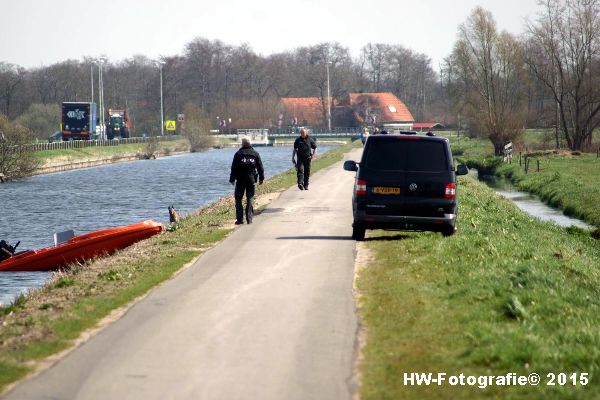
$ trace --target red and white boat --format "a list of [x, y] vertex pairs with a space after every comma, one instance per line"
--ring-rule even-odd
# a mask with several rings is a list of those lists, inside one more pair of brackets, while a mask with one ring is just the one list
[[29, 250], [17, 253], [0, 262], [0, 271], [44, 271], [58, 269], [73, 263], [112, 253], [117, 250], [121, 249], [160, 233], [163, 229], [163, 224], [148, 220], [142, 222], [126, 226], [104, 229], [77, 236], [72, 237], [63, 243], [37, 250]]

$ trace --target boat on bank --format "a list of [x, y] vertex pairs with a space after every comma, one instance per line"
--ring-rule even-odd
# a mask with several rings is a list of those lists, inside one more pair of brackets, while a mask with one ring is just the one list
[[142, 222], [130, 225], [100, 230], [81, 235], [69, 237], [66, 241], [52, 246], [37, 250], [29, 250], [15, 253], [6, 259], [0, 262], [0, 272], [7, 271], [44, 271], [53, 270], [65, 267], [72, 263], [84, 261], [98, 256], [107, 255], [162, 232], [163, 224], [148, 220]]

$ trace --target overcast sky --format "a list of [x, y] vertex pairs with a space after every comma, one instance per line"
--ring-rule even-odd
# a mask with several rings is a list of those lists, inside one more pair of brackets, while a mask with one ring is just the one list
[[218, 39], [227, 44], [238, 45], [246, 42], [257, 52], [264, 55], [328, 41], [336, 41], [349, 48], [354, 56], [358, 56], [361, 47], [370, 42], [377, 43], [398, 44], [432, 57], [434, 69], [451, 50], [456, 37], [458, 25], [463, 22], [475, 6], [480, 5], [492, 12], [500, 28], [518, 34], [522, 32], [526, 17], [534, 19], [539, 9], [535, 0], [331, 0], [139, 0], [106, 0], [95, 2], [68, 0], [0, 0], [2, 20], [0, 27], [0, 61], [31, 67], [43, 66], [70, 59], [80, 60], [85, 56], [96, 57], [105, 53], [112, 63], [139, 54], [154, 58], [183, 53], [184, 46], [195, 37]]

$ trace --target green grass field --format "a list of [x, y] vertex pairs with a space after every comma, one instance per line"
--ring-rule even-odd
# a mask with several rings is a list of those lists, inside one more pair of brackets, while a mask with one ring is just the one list
[[[589, 234], [578, 229], [567, 229], [533, 219], [480, 183], [469, 177], [459, 179], [460, 212], [457, 233], [449, 239], [433, 233], [399, 233], [379, 231], [369, 232], [365, 245], [374, 257], [359, 275], [358, 286], [361, 293], [360, 313], [368, 329], [368, 339], [361, 368], [363, 375], [361, 399], [591, 399], [600, 397], [600, 379], [598, 375], [600, 364], [600, 246]], [[526, 375], [533, 372], [540, 374], [543, 383], [538, 386], [490, 387], [483, 389], [466, 386], [408, 386], [403, 383], [404, 374], [411, 372], [444, 372], [449, 374], [498, 375], [513, 372]], [[588, 385], [546, 386], [548, 373], [590, 373]]]

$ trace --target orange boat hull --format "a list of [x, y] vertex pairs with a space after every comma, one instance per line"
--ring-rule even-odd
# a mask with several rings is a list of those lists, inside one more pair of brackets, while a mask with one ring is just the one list
[[82, 261], [106, 254], [110, 254], [119, 249], [123, 248], [159, 233], [164, 229], [162, 224], [148, 220], [146, 221], [126, 226], [101, 230], [73, 237], [65, 243], [59, 245], [36, 250], [31, 250], [18, 253], [0, 263], [0, 271], [44, 271], [58, 269], [73, 263]]

